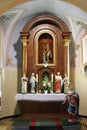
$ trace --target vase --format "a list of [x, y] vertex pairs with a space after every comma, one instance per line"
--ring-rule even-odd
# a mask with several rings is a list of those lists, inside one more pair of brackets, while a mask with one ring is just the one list
[[44, 90], [44, 93], [47, 94], [48, 92], [48, 90]]
[[50, 94], [54, 93], [52, 92], [54, 91], [50, 90]]

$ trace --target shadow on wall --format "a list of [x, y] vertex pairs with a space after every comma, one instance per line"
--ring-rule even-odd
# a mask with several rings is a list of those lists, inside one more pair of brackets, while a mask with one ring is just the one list
[[22, 70], [22, 61], [23, 57], [22, 59], [22, 53], [23, 47], [21, 41], [21, 37], [19, 37], [17, 42], [14, 44], [14, 48], [16, 52], [16, 56], [15, 57], [17, 60], [17, 88], [18, 88], [17, 92], [19, 93], [21, 90], [21, 84]]

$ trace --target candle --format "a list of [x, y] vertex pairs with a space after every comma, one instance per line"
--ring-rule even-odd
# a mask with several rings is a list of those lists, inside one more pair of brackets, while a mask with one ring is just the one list
[[38, 83], [38, 74], [36, 74], [36, 79]]
[[53, 82], [53, 72], [51, 75], [51, 82]]
[[36, 82], [37, 80], [36, 92], [38, 95], [38, 74], [36, 74]]

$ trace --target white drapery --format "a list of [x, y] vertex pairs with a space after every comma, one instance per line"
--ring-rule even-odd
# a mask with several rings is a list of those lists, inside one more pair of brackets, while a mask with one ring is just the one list
[[22, 100], [29, 101], [27, 100], [32, 101], [64, 101], [65, 99], [66, 94], [62, 93], [58, 93], [60, 94], [16, 94], [15, 99], [19, 101]]

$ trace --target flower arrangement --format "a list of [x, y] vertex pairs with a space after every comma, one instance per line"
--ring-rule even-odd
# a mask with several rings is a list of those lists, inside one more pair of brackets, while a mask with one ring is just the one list
[[42, 90], [52, 90], [53, 88], [52, 84], [48, 77], [46, 75], [43, 80], [41, 85], [40, 86]]

